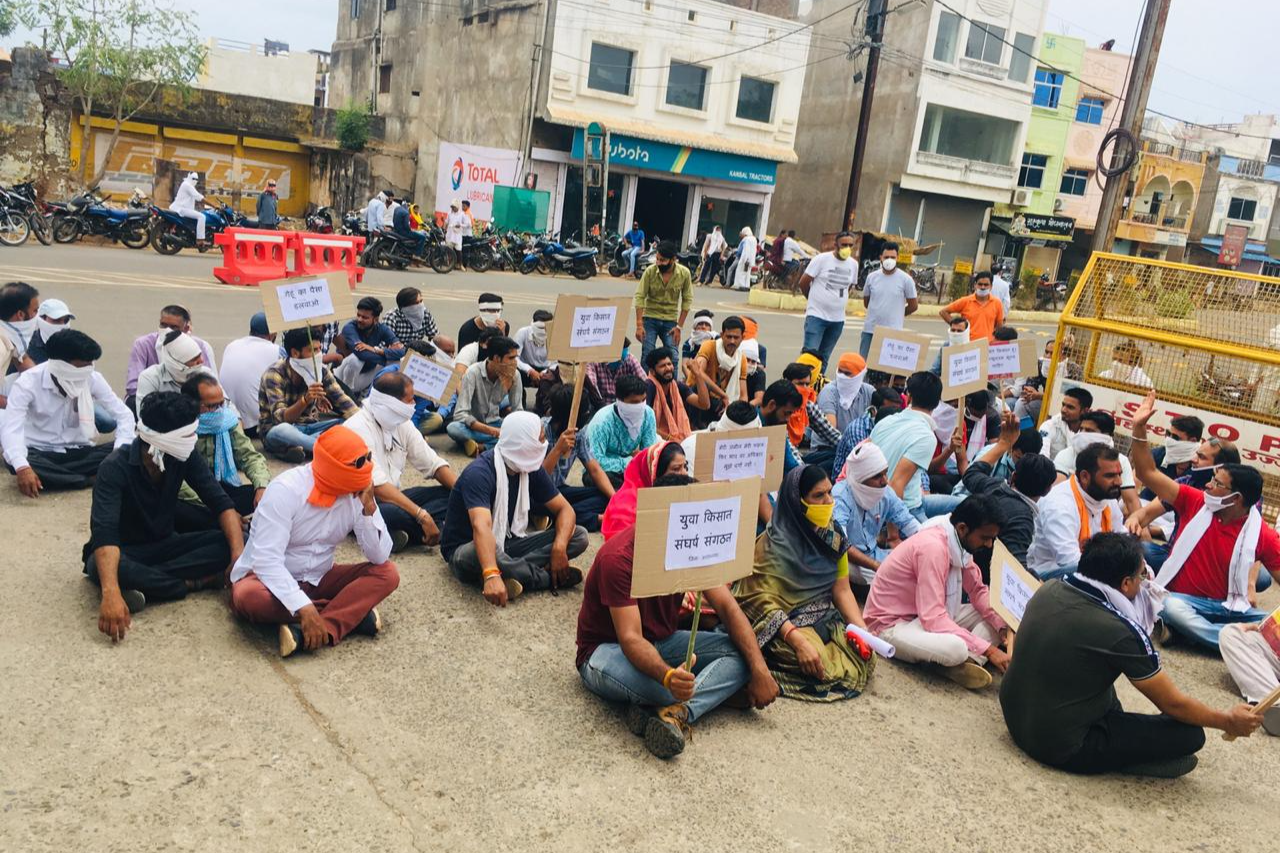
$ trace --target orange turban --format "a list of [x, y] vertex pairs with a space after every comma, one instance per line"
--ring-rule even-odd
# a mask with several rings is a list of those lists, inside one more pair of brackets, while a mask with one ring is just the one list
[[846, 352], [839, 357], [838, 368], [847, 371], [855, 377], [862, 373], [866, 368], [866, 363], [863, 357], [857, 353], [851, 352]]
[[369, 448], [356, 433], [341, 424], [330, 428], [321, 434], [314, 445], [312, 468], [315, 485], [307, 499], [309, 503], [322, 507], [332, 507], [339, 495], [359, 493], [372, 482], [373, 466], [372, 461], [367, 461], [358, 469], [350, 463], [369, 454]]

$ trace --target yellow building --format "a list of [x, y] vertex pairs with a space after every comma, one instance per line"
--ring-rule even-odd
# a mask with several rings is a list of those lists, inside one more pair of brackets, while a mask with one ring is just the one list
[[1182, 260], [1193, 215], [1196, 208], [1206, 167], [1207, 153], [1178, 148], [1166, 143], [1144, 140], [1138, 160], [1131, 172], [1131, 184], [1116, 232], [1114, 252], [1152, 259]]

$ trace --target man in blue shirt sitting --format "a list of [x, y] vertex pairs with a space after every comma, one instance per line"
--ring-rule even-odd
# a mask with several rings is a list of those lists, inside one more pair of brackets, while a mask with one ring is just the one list
[[631, 230], [624, 235], [624, 242], [630, 247], [622, 253], [628, 262], [628, 272], [633, 276], [636, 272], [637, 258], [645, 251], [645, 233], [640, 227], [638, 221], [635, 221]]
[[419, 257], [423, 256], [427, 237], [425, 232], [416, 231], [412, 227], [409, 209], [410, 201], [406, 200], [396, 207], [393, 214], [393, 230], [398, 236], [415, 240], [414, 254]]
[[356, 318], [343, 326], [342, 337], [351, 353], [342, 363], [334, 375], [350, 389], [355, 397], [362, 394], [371, 385], [379, 370], [389, 364], [397, 363], [405, 356], [405, 348], [388, 326], [380, 322], [382, 307], [381, 301], [371, 296], [362, 298], [357, 304]]

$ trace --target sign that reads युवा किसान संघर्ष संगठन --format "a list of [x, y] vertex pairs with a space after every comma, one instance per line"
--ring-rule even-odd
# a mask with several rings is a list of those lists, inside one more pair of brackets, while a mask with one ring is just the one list
[[976, 381], [981, 378], [981, 352], [975, 349], [952, 355], [948, 355], [944, 349], [944, 358], [946, 362], [948, 382], [946, 383], [948, 387], [962, 386]]
[[704, 567], [731, 561], [735, 558], [742, 501], [740, 496], [709, 501], [675, 503], [671, 505], [668, 524], [665, 568], [669, 571]]
[[617, 315], [617, 306], [603, 306], [599, 307], [574, 307], [572, 325], [569, 344], [571, 348], [580, 348], [608, 346], [612, 343]]
[[313, 318], [330, 316], [334, 313], [334, 309], [328, 282], [323, 279], [310, 280], [277, 286], [276, 291], [283, 320], [289, 323], [308, 320]]
[[715, 446], [713, 477], [714, 481], [731, 481], [751, 477], [765, 477], [768, 461], [768, 437], [745, 439], [716, 439]]

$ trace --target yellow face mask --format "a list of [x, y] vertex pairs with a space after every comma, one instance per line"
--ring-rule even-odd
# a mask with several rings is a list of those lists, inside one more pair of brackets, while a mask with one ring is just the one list
[[852, 254], [852, 247], [839, 247], [837, 251], [838, 257], [843, 260], [849, 259]]
[[832, 520], [835, 506], [834, 502], [823, 504], [811, 504], [801, 501], [805, 509], [805, 517], [818, 528], [825, 528], [829, 526]]

